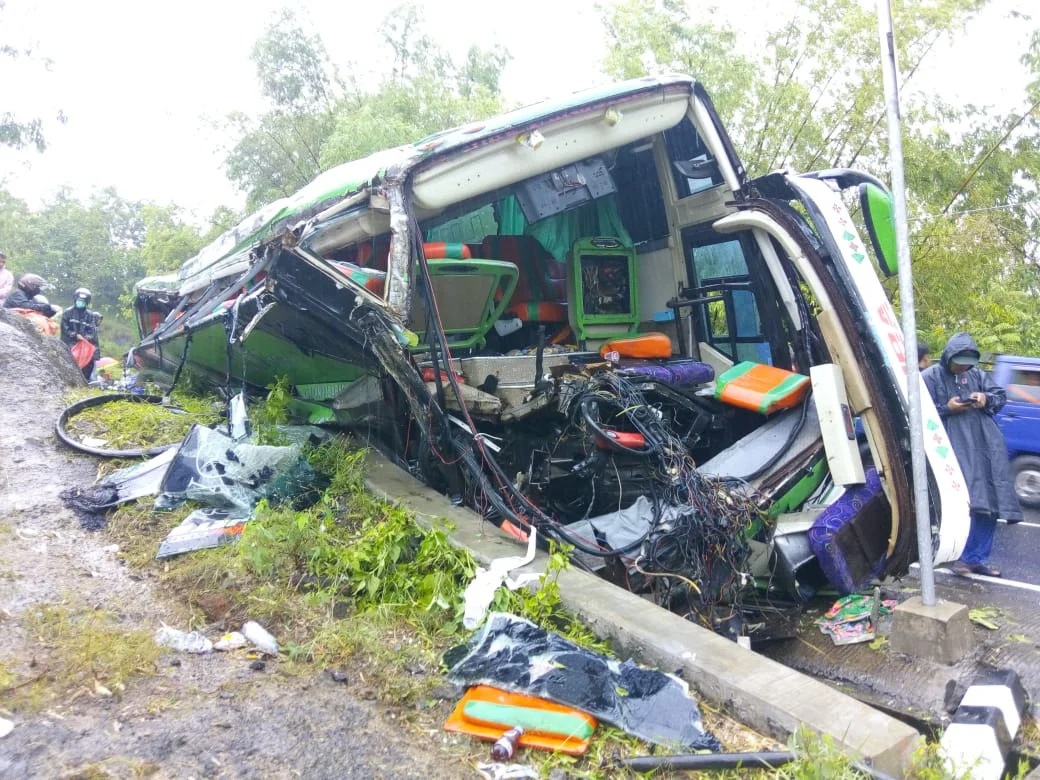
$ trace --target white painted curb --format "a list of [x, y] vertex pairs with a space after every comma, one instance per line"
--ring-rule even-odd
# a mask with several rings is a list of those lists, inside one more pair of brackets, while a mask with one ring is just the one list
[[1011, 744], [1018, 731], [1026, 705], [1026, 694], [1017, 674], [1012, 670], [996, 670], [979, 678], [966, 692], [941, 740], [941, 752], [952, 767], [955, 776], [969, 776], [976, 780], [999, 780], [1003, 776]]

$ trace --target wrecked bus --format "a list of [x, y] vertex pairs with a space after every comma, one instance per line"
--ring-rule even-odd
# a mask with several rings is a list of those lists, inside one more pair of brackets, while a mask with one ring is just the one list
[[[297, 412], [312, 422], [346, 427], [406, 470], [520, 540], [535, 526], [541, 538], [567, 544], [575, 564], [719, 631], [746, 633], [763, 623], [746, 617], [763, 605], [799, 603], [821, 586], [853, 591], [877, 577], [901, 575], [916, 558], [903, 335], [874, 267], [889, 268], [884, 246], [887, 192], [873, 177], [850, 169], [748, 176], [704, 88], [686, 76], [666, 76], [623, 82], [526, 107], [333, 168], [296, 193], [251, 215], [169, 276], [144, 279], [135, 288], [141, 340], [129, 357], [138, 365], [176, 371], [186, 365], [236, 393], [288, 380]], [[933, 551], [936, 561], [957, 559], [969, 530], [966, 486], [938, 416], [923, 393]], [[860, 189], [871, 249], [865, 244], [842, 194]]]

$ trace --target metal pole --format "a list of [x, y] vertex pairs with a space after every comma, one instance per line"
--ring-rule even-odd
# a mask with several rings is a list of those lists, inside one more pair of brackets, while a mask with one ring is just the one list
[[924, 606], [934, 606], [936, 602], [926, 467], [923, 439], [920, 372], [917, 360], [917, 338], [908, 234], [906, 200], [896, 58], [890, 0], [877, 0], [877, 6], [883, 82], [886, 102], [897, 252], [899, 285], [907, 374], [908, 407], [913, 485], [921, 582], [921, 599]]

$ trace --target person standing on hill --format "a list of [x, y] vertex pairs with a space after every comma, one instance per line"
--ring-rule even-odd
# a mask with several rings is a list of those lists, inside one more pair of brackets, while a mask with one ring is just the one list
[[14, 287], [14, 278], [12, 272], [6, 266], [7, 259], [4, 253], [0, 251], [0, 307], [3, 307], [7, 296], [10, 295]]
[[1000, 577], [1000, 571], [988, 565], [998, 517], [1002, 517], [1010, 523], [1022, 521], [1023, 516], [1014, 487], [1004, 438], [993, 417], [1007, 402], [1004, 388], [994, 384], [987, 374], [976, 366], [981, 354], [970, 334], [959, 332], [950, 338], [939, 360], [923, 373], [923, 379], [942, 420], [968, 486], [971, 520], [969, 535], [960, 559], [951, 565], [952, 572], [964, 576], [971, 573]]
[[90, 359], [80, 361], [80, 356], [73, 351], [86, 379], [89, 381], [93, 373], [94, 367], [99, 355], [99, 331], [102, 315], [90, 310], [89, 306], [92, 297], [89, 289], [81, 287], [74, 292], [74, 304], [64, 311], [61, 318], [61, 340], [71, 348], [75, 347], [81, 338], [87, 341], [93, 348]]

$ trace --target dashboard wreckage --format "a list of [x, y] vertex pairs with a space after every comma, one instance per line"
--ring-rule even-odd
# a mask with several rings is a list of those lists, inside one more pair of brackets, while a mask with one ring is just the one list
[[[760, 616], [778, 604], [796, 605], [822, 586], [850, 593], [878, 577], [900, 576], [917, 557], [910, 461], [906, 366], [901, 330], [877, 274], [891, 271], [891, 200], [881, 182], [859, 171], [781, 172], [749, 178], [705, 90], [688, 76], [666, 76], [623, 82], [526, 107], [333, 168], [296, 193], [251, 215], [169, 276], [144, 279], [135, 288], [141, 340], [127, 358], [139, 366], [177, 371], [186, 364], [229, 389], [259, 389], [287, 377], [298, 413], [311, 422], [348, 428], [415, 476], [521, 541], [536, 526], [540, 538], [568, 544], [574, 563], [703, 624], [732, 635], [764, 630]], [[923, 393], [934, 559], [957, 559], [969, 526], [966, 486], [938, 416]], [[845, 197], [863, 204], [854, 221]]]

